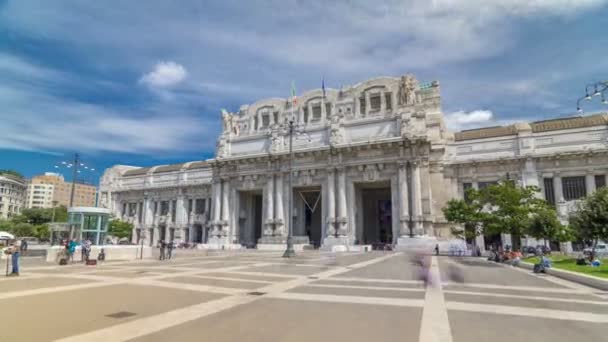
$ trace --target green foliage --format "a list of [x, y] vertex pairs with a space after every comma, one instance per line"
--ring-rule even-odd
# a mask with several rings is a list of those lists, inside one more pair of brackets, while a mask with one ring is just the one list
[[539, 210], [531, 214], [528, 227], [524, 233], [537, 239], [550, 240], [557, 240], [561, 242], [571, 241], [572, 237], [571, 230], [566, 226], [562, 225], [557, 216], [557, 214], [553, 208], [547, 207]]
[[133, 225], [133, 224], [116, 219], [109, 221], [109, 226], [108, 231], [110, 235], [120, 238], [130, 238], [132, 233]]
[[17, 223], [12, 227], [12, 231], [9, 232], [16, 236], [14, 237], [29, 237], [34, 235], [34, 227], [32, 224], [26, 223]]
[[481, 192], [481, 200], [484, 204], [489, 215], [484, 216], [484, 229], [493, 234], [502, 233], [512, 234], [517, 236], [521, 236], [529, 225], [531, 214], [547, 208], [546, 201], [536, 196], [540, 189], [534, 186], [521, 187], [516, 185], [513, 181], [507, 180], [494, 185], [487, 186]]
[[461, 230], [453, 229], [453, 233], [458, 236], [472, 238], [482, 233], [481, 226], [485, 232], [492, 234], [505, 233], [517, 235], [521, 235], [526, 232], [534, 213], [543, 210], [549, 210], [546, 202], [536, 196], [540, 188], [532, 186], [523, 187], [517, 186], [514, 181], [506, 180], [494, 185], [490, 185], [480, 190], [472, 189], [467, 190], [466, 200], [450, 200], [443, 210], [445, 218], [450, 222], [476, 228]]
[[453, 199], [447, 202], [447, 206], [443, 208], [444, 217], [450, 222], [457, 223], [470, 229], [463, 229], [455, 227], [451, 229], [453, 235], [462, 238], [475, 238], [476, 236], [481, 234], [480, 226], [484, 220], [485, 213], [483, 211], [483, 206], [478, 199], [479, 199], [479, 191], [470, 188], [467, 192], [467, 200], [461, 200]]
[[6, 169], [0, 169], [0, 175], [8, 175], [16, 177], [22, 179], [24, 179], [24, 176], [20, 173], [14, 170]]
[[[67, 222], [68, 217], [67, 212], [67, 208], [64, 206], [60, 206], [55, 208], [35, 208], [23, 209], [20, 215], [18, 215], [12, 218], [13, 223], [30, 223], [34, 225], [38, 225], [51, 222]], [[54, 221], [53, 218], [53, 211], [54, 213]]]
[[594, 250], [598, 240], [608, 240], [608, 188], [603, 187], [588, 196], [579, 203], [574, 213], [570, 216], [569, 221], [570, 226], [573, 230], [578, 238], [582, 240], [592, 240]]
[[38, 225], [34, 226], [34, 232], [33, 236], [36, 237], [41, 240], [49, 240], [50, 236], [50, 233], [49, 228], [47, 224], [40, 224], [42, 225]]

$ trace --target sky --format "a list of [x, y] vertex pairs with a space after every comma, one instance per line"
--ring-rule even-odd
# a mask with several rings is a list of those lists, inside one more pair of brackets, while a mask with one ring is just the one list
[[[240, 106], [264, 98], [289, 96], [292, 80], [300, 93], [320, 86], [323, 78], [327, 87], [338, 88], [379, 76], [397, 76], [411, 72], [422, 82], [437, 80], [441, 83], [442, 106], [449, 129], [458, 130], [575, 115], [577, 99], [583, 95], [587, 84], [608, 79], [608, 35], [604, 32], [608, 21], [608, 0], [341, 0], [329, 1], [270, 0], [266, 1], [204, 0], [88, 1], [0, 0], [0, 169], [15, 169], [28, 177], [46, 172], [61, 172], [70, 180], [71, 170], [63, 165], [78, 152], [87, 168], [80, 177], [96, 183], [104, 169], [116, 164], [146, 166], [212, 158], [221, 124], [221, 108], [236, 112]], [[585, 114], [608, 109], [596, 98], [582, 103]]]

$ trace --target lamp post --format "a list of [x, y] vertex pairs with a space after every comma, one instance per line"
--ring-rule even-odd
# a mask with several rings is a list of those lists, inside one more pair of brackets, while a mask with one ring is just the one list
[[[606, 81], [601, 81], [590, 84], [586, 86], [585, 91], [585, 96], [581, 97], [582, 98], [577, 99], [577, 112], [582, 113], [581, 102], [585, 100], [592, 100], [592, 98], [597, 96], [601, 96], [601, 104], [608, 104], [608, 100], [605, 99], [605, 94], [608, 90], [608, 81], [604, 80]], [[593, 92], [590, 93], [590, 88], [593, 88]]]
[[289, 174], [288, 179], [289, 188], [288, 193], [288, 219], [284, 221], [288, 222], [287, 231], [287, 238], [286, 249], [283, 255], [283, 257], [287, 258], [294, 257], [295, 253], [293, 245], [293, 241], [292, 237], [293, 233], [292, 227], [293, 219], [292, 215], [293, 207], [292, 203], [293, 197], [293, 169], [293, 145], [294, 121], [292, 117], [289, 122], [289, 165], [288, 170]]
[[140, 229], [140, 259], [144, 260], [143, 259], [143, 255], [144, 241], [146, 233], [146, 225], [147, 203], [148, 193], [144, 191], [144, 195], [143, 214], [142, 226]]

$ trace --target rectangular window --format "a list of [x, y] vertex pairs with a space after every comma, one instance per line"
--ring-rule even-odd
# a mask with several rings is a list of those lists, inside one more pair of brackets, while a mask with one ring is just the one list
[[304, 108], [303, 109], [303, 120], [306, 124], [308, 121], [308, 117], [309, 113], [308, 112], [308, 108], [306, 107]]
[[268, 114], [263, 114], [262, 117], [262, 128], [269, 127], [270, 123], [270, 118]]
[[579, 199], [585, 197], [587, 192], [586, 189], [585, 176], [577, 176], [573, 177], [562, 177], [562, 185], [564, 198], [566, 201]]
[[469, 200], [467, 195], [467, 191], [473, 187], [472, 184], [473, 183], [463, 183], [463, 196], [466, 202], [467, 201]]
[[188, 214], [192, 213], [193, 207], [193, 201], [194, 200], [190, 199], [188, 201]]
[[254, 129], [257, 130], [258, 128], [258, 124], [259, 126], [258, 122], [258, 118], [256, 115], [254, 118]]
[[370, 95], [370, 109], [373, 111], [379, 111], [381, 108], [381, 98], [380, 94]]
[[276, 124], [280, 123], [279, 122], [279, 112], [273, 112], [273, 122]]
[[606, 186], [606, 179], [605, 175], [595, 175], [594, 180], [595, 178], [595, 183], [596, 189], [598, 189]]
[[163, 216], [168, 215], [169, 211], [169, 201], [161, 201], [160, 206], [160, 215]]
[[174, 224], [176, 221], [176, 213], [177, 201], [175, 200], [172, 201], [171, 212], [171, 219]]
[[135, 216], [136, 214], [137, 203], [129, 203], [128, 207], [129, 211], [129, 216]]
[[365, 114], [366, 112], [366, 104], [365, 97], [362, 97], [359, 99], [360, 103], [360, 112], [361, 114]]
[[545, 178], [543, 179], [545, 200], [551, 205], [555, 205], [555, 201], [554, 182], [553, 178]]
[[320, 121], [322, 114], [321, 106], [319, 105], [317, 105], [312, 107], [312, 121]]
[[122, 210], [122, 215], [124, 216], [127, 212], [127, 204], [125, 203], [123, 203]]
[[326, 111], [326, 118], [329, 118], [331, 115], [331, 103], [325, 103]]
[[205, 209], [205, 199], [196, 199], [195, 212], [196, 214], [200, 214], [204, 213]]
[[385, 93], [385, 96], [386, 110], [392, 110], [392, 94], [390, 93]]

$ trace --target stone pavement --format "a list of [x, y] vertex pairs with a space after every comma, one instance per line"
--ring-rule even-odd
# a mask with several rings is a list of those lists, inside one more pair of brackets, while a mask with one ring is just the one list
[[471, 342], [532, 340], [537, 341], [605, 341], [608, 330], [608, 295], [592, 289], [547, 276], [537, 276], [526, 271], [471, 258], [433, 257], [430, 271], [434, 280], [427, 289], [417, 278], [418, 270], [404, 253], [361, 253], [335, 254], [313, 251], [300, 253], [296, 258], [287, 260], [274, 252], [224, 252], [179, 251], [173, 260], [164, 262], [153, 260], [107, 263], [97, 266], [70, 265], [66, 266], [41, 265], [25, 267], [20, 278], [0, 278], [0, 321], [3, 327], [0, 341], [61, 341], [65, 342], [130, 341], [439, 341]]

